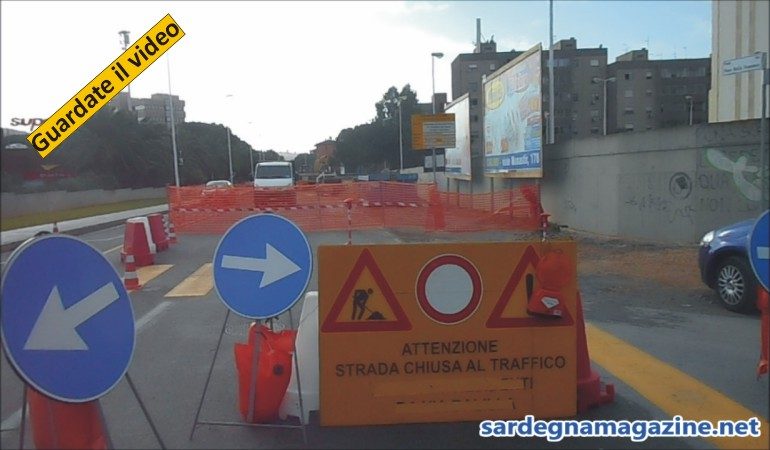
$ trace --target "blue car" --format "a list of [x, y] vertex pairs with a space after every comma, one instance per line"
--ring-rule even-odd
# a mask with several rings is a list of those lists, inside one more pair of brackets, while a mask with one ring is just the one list
[[748, 251], [748, 240], [756, 219], [749, 219], [706, 233], [701, 240], [698, 259], [701, 278], [706, 285], [716, 291], [724, 307], [729, 310], [739, 312], [745, 312], [750, 310], [755, 306], [758, 282], [749, 262]]

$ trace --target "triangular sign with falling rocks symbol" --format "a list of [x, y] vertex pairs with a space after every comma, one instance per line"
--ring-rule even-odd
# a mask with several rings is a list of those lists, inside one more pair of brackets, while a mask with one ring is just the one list
[[[532, 246], [528, 246], [505, 286], [486, 323], [486, 328], [509, 328], [532, 327], [570, 326], [575, 323], [569, 311], [565, 306], [563, 316], [559, 318], [535, 316], [517, 317], [504, 317], [504, 312], [515, 296], [514, 293], [524, 277], [529, 266], [535, 269], [540, 261], [540, 257]], [[525, 298], [524, 305], [529, 300]], [[525, 307], [520, 308], [525, 311]]]
[[411, 330], [412, 326], [398, 300], [375, 261], [373, 256], [368, 249], [364, 249], [355, 264], [332, 306], [321, 327], [321, 332], [353, 332], [406, 331]]

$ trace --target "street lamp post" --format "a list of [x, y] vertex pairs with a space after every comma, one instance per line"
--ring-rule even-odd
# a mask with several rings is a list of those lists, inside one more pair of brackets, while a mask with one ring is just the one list
[[692, 126], [693, 124], [693, 97], [690, 95], [686, 95], [685, 98], [689, 103], [689, 125]]
[[396, 98], [398, 106], [399, 112], [399, 145], [400, 165], [400, 169], [399, 173], [402, 173], [404, 168], [403, 155], [403, 143], [402, 120], [402, 102], [407, 98], [404, 96], [400, 96]]
[[[228, 151], [229, 169], [229, 173], [230, 175], [229, 178], [232, 185], [234, 181], [232, 158], [230, 128], [231, 127], [227, 126], [227, 141]], [[225, 98], [230, 98], [234, 96], [232, 94], [228, 94]]]
[[[432, 112], [435, 116], [436, 111], [435, 92], [435, 58], [441, 58], [445, 55], [440, 52], [434, 52], [431, 54], [432, 76], [432, 95], [431, 99], [432, 107]], [[436, 169], [437, 171], [436, 162], [436, 151], [435, 147], [431, 149], [432, 151], [432, 161], [433, 179], [435, 184], [437, 182]]]
[[170, 63], [168, 54], [166, 57], [167, 65], [167, 69], [169, 92], [169, 109], [171, 130], [172, 146], [174, 165], [175, 184], [177, 188], [180, 187], [179, 168], [179, 162], [177, 150], [175, 125], [174, 108], [171, 93], [171, 86]]
[[595, 76], [592, 80], [595, 84], [601, 82], [603, 85], [603, 135], [607, 135], [607, 82], [615, 82], [615, 77], [611, 77], [604, 79]]

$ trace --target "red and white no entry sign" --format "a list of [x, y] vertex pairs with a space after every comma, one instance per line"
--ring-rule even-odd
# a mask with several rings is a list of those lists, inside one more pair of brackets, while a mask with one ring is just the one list
[[445, 254], [437, 257], [428, 262], [421, 270], [416, 282], [416, 296], [420, 307], [429, 318], [441, 324], [454, 324], [464, 321], [474, 313], [480, 304], [482, 292], [482, 282], [477, 268], [469, 261], [462, 256]]

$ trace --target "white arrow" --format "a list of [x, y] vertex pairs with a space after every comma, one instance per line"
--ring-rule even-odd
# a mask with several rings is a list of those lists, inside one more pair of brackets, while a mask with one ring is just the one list
[[88, 346], [79, 335], [75, 328], [120, 298], [115, 286], [110, 282], [66, 309], [65, 310], [57, 287], [53, 287], [45, 304], [30, 334], [24, 347], [25, 350], [89, 350]]
[[234, 269], [263, 272], [263, 276], [259, 287], [262, 288], [293, 274], [301, 270], [301, 268], [288, 258], [266, 242], [266, 257], [263, 259], [228, 255], [223, 255], [221, 266], [228, 269]]
[[770, 259], [770, 247], [757, 247], [757, 257], [760, 259]]

